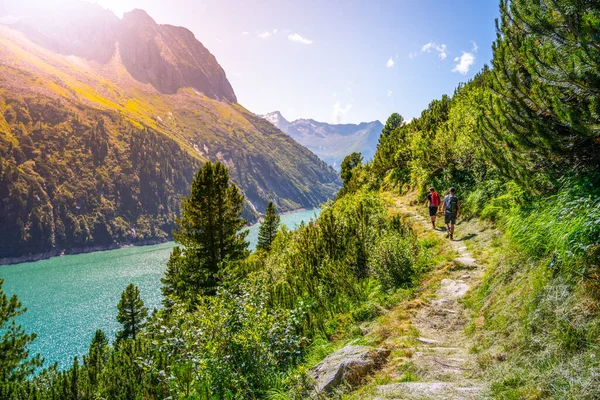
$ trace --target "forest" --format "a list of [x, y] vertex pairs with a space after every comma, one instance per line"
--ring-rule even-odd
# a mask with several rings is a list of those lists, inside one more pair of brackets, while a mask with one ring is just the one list
[[[64, 372], [51, 365], [40, 372], [41, 360], [28, 353], [25, 346], [36, 337], [14, 324], [14, 317], [24, 311], [16, 297], [0, 296], [0, 346], [7, 356], [0, 361], [0, 397], [8, 399], [122, 399], [163, 398], [192, 399], [301, 399], [313, 394], [307, 370], [333, 349], [335, 342], [361, 338], [360, 322], [373, 320], [402, 299], [416, 295], [413, 290], [435, 259], [434, 242], [418, 237], [404, 218], [387, 214], [383, 193], [400, 194], [415, 191], [420, 199], [431, 185], [444, 191], [454, 185], [462, 197], [465, 218], [477, 218], [501, 229], [502, 254], [490, 261], [489, 269], [468, 303], [474, 315], [484, 315], [486, 323], [469, 325], [479, 352], [502, 347], [508, 358], [483, 369], [494, 398], [600, 398], [598, 349], [600, 345], [600, 113], [600, 4], [576, 0], [541, 1], [501, 0], [493, 62], [451, 95], [434, 101], [415, 119], [407, 123], [400, 114], [392, 114], [385, 124], [373, 162], [363, 163], [360, 153], [349, 155], [341, 166], [344, 185], [335, 200], [324, 204], [320, 217], [294, 231], [280, 229], [273, 235], [277, 215], [271, 208], [261, 227], [259, 250], [249, 254], [243, 232], [242, 197], [222, 164], [205, 163], [193, 177], [159, 177], [170, 183], [191, 186], [174, 227], [176, 243], [163, 280], [164, 308], [149, 313], [133, 286], [126, 289], [118, 306], [123, 329], [115, 341], [98, 331], [87, 353]], [[29, 196], [27, 182], [21, 182], [24, 202]], [[90, 134], [101, 135], [101, 126], [90, 125]], [[65, 240], [73, 240], [74, 228], [65, 229]], [[4, 165], [2, 175], [19, 182]]]

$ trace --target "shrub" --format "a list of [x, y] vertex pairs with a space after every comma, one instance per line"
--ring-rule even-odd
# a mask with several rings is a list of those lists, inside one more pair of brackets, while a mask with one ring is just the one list
[[414, 266], [416, 258], [416, 249], [414, 241], [407, 237], [396, 232], [388, 232], [379, 238], [372, 250], [370, 257], [369, 268], [374, 277], [380, 282], [384, 290], [388, 291], [400, 287], [406, 287], [412, 283], [415, 273]]

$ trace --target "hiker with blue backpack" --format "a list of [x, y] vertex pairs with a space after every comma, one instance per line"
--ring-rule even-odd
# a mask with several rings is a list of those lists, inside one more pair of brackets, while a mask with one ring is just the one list
[[442, 211], [444, 214], [447, 231], [446, 237], [448, 237], [453, 241], [454, 227], [457, 218], [460, 217], [460, 200], [455, 194], [455, 187], [450, 187], [449, 194], [444, 197], [442, 208]]
[[429, 216], [430, 216], [433, 229], [435, 230], [435, 224], [437, 212], [441, 202], [439, 194], [435, 190], [433, 186], [429, 189], [430, 193], [427, 194], [426, 205], [429, 209]]

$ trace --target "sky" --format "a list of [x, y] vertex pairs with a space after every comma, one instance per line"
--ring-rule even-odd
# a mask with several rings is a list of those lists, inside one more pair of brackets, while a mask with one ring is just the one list
[[452, 94], [457, 85], [472, 78], [492, 57], [491, 45], [496, 36], [494, 21], [498, 14], [498, 0], [348, 0], [301, 0], [89, 0], [113, 11], [118, 17], [135, 8], [145, 9], [158, 23], [185, 26], [214, 54], [230, 80], [240, 104], [259, 115], [278, 110], [289, 120], [306, 118], [335, 123], [356, 123], [377, 120], [384, 122], [391, 113], [398, 112], [407, 120], [419, 116], [431, 101], [445, 94]]

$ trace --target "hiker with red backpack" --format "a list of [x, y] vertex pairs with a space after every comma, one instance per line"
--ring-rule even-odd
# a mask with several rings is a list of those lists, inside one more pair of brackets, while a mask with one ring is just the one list
[[460, 217], [460, 202], [459, 198], [455, 194], [455, 188], [451, 187], [448, 195], [444, 197], [442, 211], [444, 213], [446, 228], [447, 226], [447, 233], [446, 237], [448, 237], [453, 241], [454, 227], [457, 218]]
[[427, 194], [426, 207], [427, 205], [429, 209], [429, 216], [430, 214], [433, 229], [435, 229], [435, 225], [436, 217], [440, 203], [440, 197], [433, 187], [429, 188], [430, 193]]

